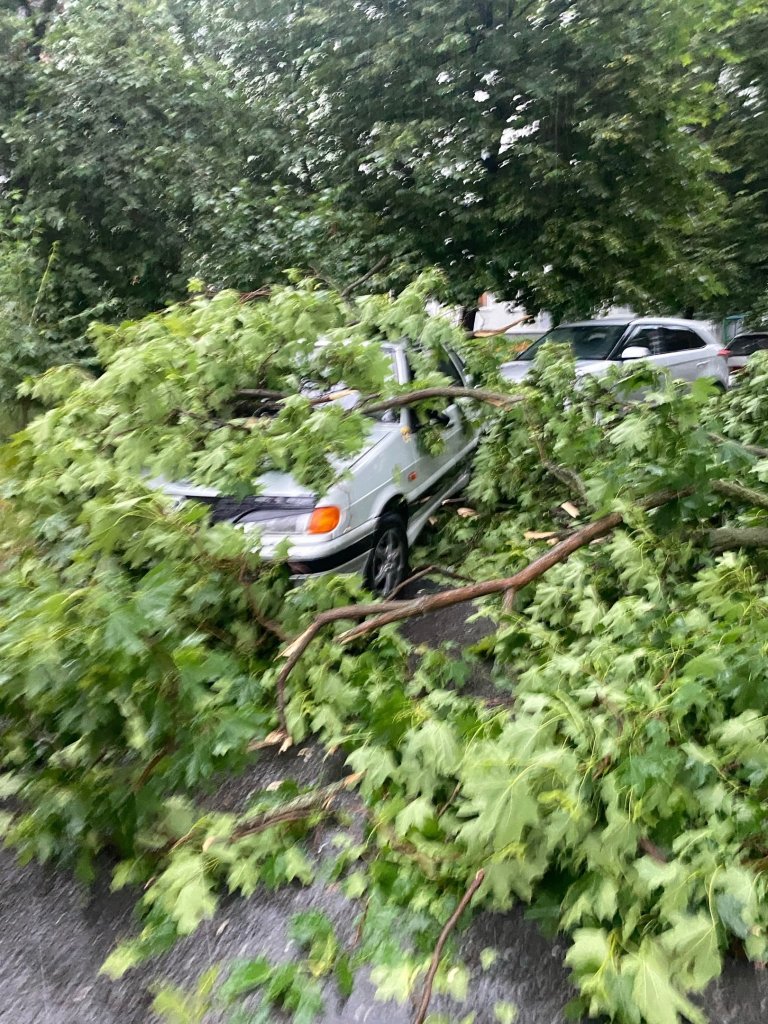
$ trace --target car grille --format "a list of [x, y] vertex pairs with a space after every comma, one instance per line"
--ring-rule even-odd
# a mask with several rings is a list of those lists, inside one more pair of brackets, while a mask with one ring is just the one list
[[255, 496], [240, 498], [228, 496], [204, 497], [196, 496], [190, 499], [210, 507], [210, 520], [212, 524], [228, 521], [236, 521], [244, 515], [252, 512], [311, 511], [315, 506], [315, 499], [310, 497], [302, 498]]

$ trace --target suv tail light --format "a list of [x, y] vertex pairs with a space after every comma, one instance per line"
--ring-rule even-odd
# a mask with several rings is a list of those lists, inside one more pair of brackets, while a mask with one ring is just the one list
[[727, 359], [732, 355], [731, 350], [727, 348], [722, 348], [717, 354], [722, 357]]

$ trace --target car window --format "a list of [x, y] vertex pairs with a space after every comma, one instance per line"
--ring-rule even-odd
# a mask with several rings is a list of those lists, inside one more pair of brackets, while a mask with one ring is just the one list
[[544, 344], [567, 344], [571, 346], [575, 359], [602, 360], [607, 359], [612, 350], [626, 328], [626, 324], [602, 324], [598, 322], [593, 324], [564, 325], [552, 329], [519, 354], [518, 359], [526, 361], [533, 360]]
[[656, 356], [664, 354], [663, 340], [662, 335], [662, 329], [655, 326], [648, 326], [637, 329], [623, 347], [624, 349], [629, 348], [640, 347], [647, 348], [652, 356]]
[[662, 329], [664, 352], [671, 353], [703, 348], [706, 342], [695, 332], [687, 328], [678, 327], [672, 328], [667, 327]]
[[742, 335], [733, 339], [731, 343], [727, 346], [732, 355], [748, 356], [757, 351], [768, 349], [768, 335]]

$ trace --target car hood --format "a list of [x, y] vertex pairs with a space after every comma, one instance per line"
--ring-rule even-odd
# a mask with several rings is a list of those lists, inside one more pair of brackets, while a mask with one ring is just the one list
[[[500, 374], [506, 380], [513, 382], [522, 382], [530, 371], [534, 362], [530, 360], [516, 360], [501, 365]], [[575, 367], [576, 375], [581, 376], [587, 374], [603, 374], [616, 363], [610, 360], [582, 360], [576, 360]]]
[[[284, 498], [305, 498], [309, 501], [318, 498], [308, 487], [300, 484], [290, 473], [277, 471], [267, 471], [254, 480], [254, 491], [263, 497]], [[168, 481], [158, 478], [150, 481], [150, 485], [164, 492], [172, 497], [210, 499], [221, 496], [221, 492], [218, 488], [196, 484], [191, 481]], [[380, 444], [394, 429], [399, 431], [399, 425], [374, 422], [370, 426], [367, 442], [359, 452], [347, 459], [331, 459], [331, 464], [340, 473], [354, 468], [355, 464]]]

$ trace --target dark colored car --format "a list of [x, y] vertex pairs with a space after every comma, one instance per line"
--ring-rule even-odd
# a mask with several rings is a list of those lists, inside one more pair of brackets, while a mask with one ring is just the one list
[[743, 370], [749, 358], [757, 351], [768, 350], [768, 332], [745, 332], [736, 335], [723, 351], [731, 375], [737, 374]]

